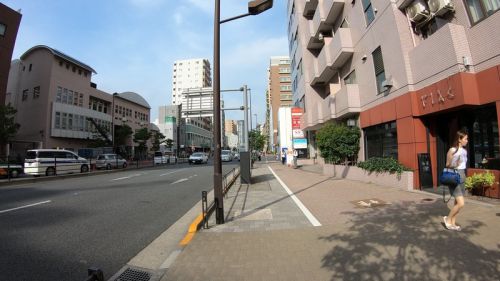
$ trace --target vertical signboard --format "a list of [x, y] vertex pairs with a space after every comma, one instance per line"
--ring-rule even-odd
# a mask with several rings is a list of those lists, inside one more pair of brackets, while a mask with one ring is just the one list
[[303, 109], [298, 107], [293, 107], [291, 110], [292, 131], [293, 143], [293, 148], [296, 149], [306, 149], [307, 147], [307, 139], [304, 138], [304, 134], [302, 130], [301, 129], [301, 125], [300, 120], [302, 116], [303, 112]]

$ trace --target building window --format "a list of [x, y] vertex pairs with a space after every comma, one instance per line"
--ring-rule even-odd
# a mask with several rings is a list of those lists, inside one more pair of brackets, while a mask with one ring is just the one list
[[57, 87], [56, 100], [56, 102], [61, 103], [62, 99], [62, 87]]
[[61, 125], [61, 129], [66, 129], [67, 119], [67, 113], [62, 113]]
[[36, 86], [38, 87], [34, 87], [33, 92], [33, 98], [36, 99], [40, 97], [40, 86]]
[[24, 89], [26, 90], [23, 90], [22, 95], [22, 101], [23, 101], [27, 100], [28, 96], [28, 89]]
[[291, 91], [292, 88], [291, 85], [280, 85], [280, 90], [283, 91]]
[[356, 74], [354, 69], [353, 71], [348, 74], [344, 79], [344, 83], [347, 85], [348, 84], [357, 84], [356, 78]]
[[4, 37], [6, 32], [6, 25], [2, 23], [0, 23], [0, 36]]
[[55, 115], [55, 123], [54, 125], [56, 129], [59, 129], [60, 127], [61, 118], [61, 114], [60, 112], [56, 112]]
[[30, 64], [29, 67], [29, 73], [32, 69], [32, 64]]
[[382, 87], [382, 83], [384, 82], [386, 78], [385, 75], [385, 71], [382, 54], [380, 46], [372, 53], [372, 54], [376, 79], [377, 87], [377, 92], [378, 94], [382, 93], [385, 89]]
[[471, 22], [474, 24], [488, 17], [493, 14], [500, 9], [500, 0], [465, 0], [467, 9]]
[[367, 27], [373, 21], [375, 17], [371, 0], [362, 0], [362, 3], [364, 11]]
[[366, 150], [366, 159], [374, 157], [391, 157], [398, 160], [397, 132], [396, 121], [386, 123], [369, 127], [364, 129]]

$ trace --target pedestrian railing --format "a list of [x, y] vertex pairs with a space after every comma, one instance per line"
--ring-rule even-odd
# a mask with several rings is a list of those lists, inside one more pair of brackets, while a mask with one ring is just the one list
[[[202, 223], [202, 227], [206, 229], [208, 228], [208, 219], [215, 209], [215, 201], [212, 201], [209, 205], [208, 202], [207, 195], [207, 191], [202, 191], [202, 217], [203, 215]], [[224, 175], [222, 179], [222, 191], [224, 196], [225, 196], [236, 180], [240, 173], [240, 168], [234, 168]]]

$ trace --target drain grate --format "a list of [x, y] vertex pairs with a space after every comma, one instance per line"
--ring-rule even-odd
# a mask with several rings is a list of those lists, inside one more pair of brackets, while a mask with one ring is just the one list
[[145, 271], [143, 271], [135, 269], [128, 268], [116, 278], [115, 281], [149, 281], [151, 278], [151, 274]]

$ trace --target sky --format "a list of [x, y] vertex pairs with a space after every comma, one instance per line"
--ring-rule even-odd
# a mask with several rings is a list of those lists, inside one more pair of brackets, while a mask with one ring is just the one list
[[[213, 54], [214, 0], [21, 0], [1, 0], [5, 5], [15, 10], [21, 10], [22, 17], [12, 59], [17, 59], [30, 48], [37, 45], [45, 45], [58, 50], [92, 67], [98, 73], [93, 75], [92, 82], [97, 83], [97, 88], [108, 93], [132, 91], [144, 97], [151, 106], [151, 120], [158, 118], [158, 106], [171, 104], [172, 78], [173, 64], [175, 60], [194, 58], [208, 58], [213, 70]], [[288, 56], [286, 6], [288, 0], [274, 0], [273, 8], [261, 14], [238, 19], [221, 25], [221, 89], [237, 89], [246, 84], [251, 89], [252, 101], [252, 113], [257, 115], [258, 123], [264, 123], [266, 110], [265, 93], [267, 86], [267, 70], [271, 56]], [[221, 0], [221, 20], [247, 13], [248, 0]], [[226, 107], [240, 107], [243, 103], [242, 93], [221, 93]], [[243, 119], [243, 113], [239, 111], [226, 112], [226, 119]], [[255, 115], [252, 120], [255, 128]]]

